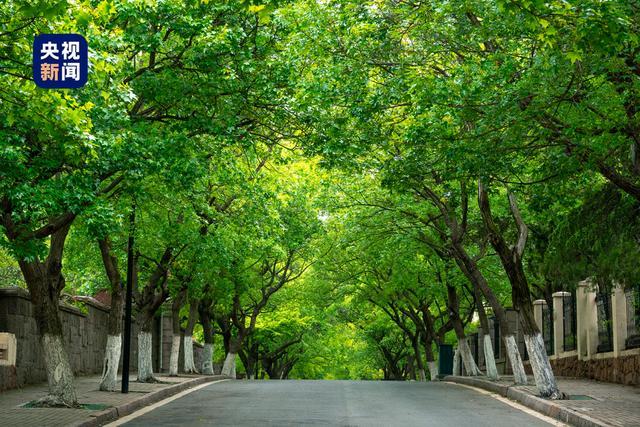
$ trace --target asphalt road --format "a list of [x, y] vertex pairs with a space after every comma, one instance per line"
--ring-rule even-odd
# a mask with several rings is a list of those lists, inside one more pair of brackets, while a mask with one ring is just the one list
[[125, 426], [200, 426], [204, 425], [235, 426], [339, 425], [344, 426], [453, 426], [457, 427], [550, 426], [546, 422], [489, 396], [461, 386], [443, 383], [353, 381], [230, 381], [215, 383], [182, 397], [130, 421]]

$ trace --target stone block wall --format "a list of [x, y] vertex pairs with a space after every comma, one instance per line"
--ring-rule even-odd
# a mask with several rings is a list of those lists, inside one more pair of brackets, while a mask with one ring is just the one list
[[[583, 378], [587, 378], [599, 381], [624, 384], [627, 385], [640, 385], [640, 354], [634, 354], [625, 356], [613, 357], [593, 358], [586, 360], [579, 360], [577, 356], [557, 358], [550, 358], [550, 362], [555, 375], [560, 377]], [[528, 374], [532, 373], [529, 364], [525, 362], [525, 368]]]
[[[0, 391], [46, 381], [46, 372], [44, 366], [44, 356], [39, 342], [29, 294], [26, 290], [18, 288], [0, 288], [0, 332], [8, 332], [15, 335], [17, 344], [16, 366], [0, 366]], [[78, 375], [101, 374], [103, 359], [107, 336], [107, 324], [109, 307], [102, 304], [91, 298], [79, 297], [87, 311], [64, 303], [60, 303], [60, 314], [63, 327], [64, 340], [74, 374]], [[160, 326], [168, 321], [170, 333], [170, 317], [157, 317], [154, 329], [154, 346], [153, 350], [154, 370], [159, 373], [159, 361], [162, 360], [162, 368], [166, 365], [168, 370], [171, 334], [160, 334]], [[130, 365], [131, 373], [137, 370], [137, 329], [134, 322], [132, 326], [132, 335]], [[194, 356], [197, 367], [202, 365], [202, 347], [197, 343], [194, 347]], [[122, 369], [122, 358], [120, 364]]]
[[[168, 305], [161, 315], [157, 319], [159, 324], [158, 328], [154, 330], [154, 335], [153, 337], [154, 343], [162, 342], [161, 346], [162, 352], [157, 352], [154, 358], [154, 367], [158, 372], [165, 373], [169, 373], [169, 366], [173, 333], [171, 311]], [[197, 342], [193, 342], [194, 362], [196, 367], [201, 368], [203, 361], [203, 345]], [[178, 362], [179, 364], [179, 373], [183, 372], [184, 360], [184, 346], [183, 342], [184, 332], [182, 332], [181, 337]], [[160, 336], [163, 339], [160, 341]]]

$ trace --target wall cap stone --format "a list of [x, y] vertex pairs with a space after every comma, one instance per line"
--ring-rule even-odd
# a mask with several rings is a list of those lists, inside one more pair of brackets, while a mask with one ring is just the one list
[[[20, 298], [29, 301], [31, 301], [30, 293], [25, 289], [17, 287], [9, 287], [5, 288], [0, 288], [0, 299], [5, 298]], [[70, 313], [84, 317], [87, 315], [79, 309], [61, 300], [60, 299], [59, 304], [59, 309]]]
[[571, 296], [571, 293], [569, 292], [564, 291], [560, 291], [552, 294], [552, 297], [556, 298], [561, 297], [567, 297]]
[[5, 297], [17, 297], [25, 299], [30, 300], [30, 295], [28, 290], [18, 287], [0, 287], [0, 298]]
[[93, 307], [100, 310], [108, 313], [110, 310], [110, 306], [107, 305], [102, 303], [96, 299], [92, 297], [88, 296], [77, 295], [75, 296], [71, 296], [72, 300], [79, 301], [85, 304]]

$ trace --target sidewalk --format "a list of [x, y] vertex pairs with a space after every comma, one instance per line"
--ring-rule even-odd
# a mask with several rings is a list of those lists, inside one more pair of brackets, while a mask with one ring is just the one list
[[140, 408], [156, 402], [196, 385], [225, 378], [221, 376], [184, 375], [177, 377], [156, 376], [163, 383], [155, 384], [145, 384], [135, 382], [135, 374], [131, 374], [128, 394], [123, 394], [119, 392], [106, 392], [97, 390], [101, 376], [92, 376], [76, 377], [75, 383], [78, 400], [82, 404], [86, 403], [104, 405], [109, 408], [96, 410], [57, 408], [24, 408], [20, 406], [47, 394], [47, 383], [27, 386], [21, 389], [7, 391], [0, 393], [0, 425], [25, 427], [38, 426], [65, 426], [72, 425], [79, 426], [100, 425], [131, 413]]
[[622, 427], [640, 426], [640, 387], [628, 386], [585, 379], [557, 378], [559, 389], [570, 396], [570, 400], [552, 401], [537, 397], [537, 391], [531, 376], [528, 386], [514, 386], [512, 377], [508, 376], [503, 377], [497, 382], [493, 382], [481, 377], [462, 377], [446, 376], [444, 380], [485, 389], [516, 401], [543, 414], [570, 424], [582, 427], [609, 426]]

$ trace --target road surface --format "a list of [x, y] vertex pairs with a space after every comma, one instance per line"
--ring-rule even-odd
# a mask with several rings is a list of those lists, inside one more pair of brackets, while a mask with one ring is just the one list
[[457, 427], [550, 426], [546, 421], [483, 393], [465, 387], [447, 383], [426, 382], [336, 381], [306, 381], [287, 380], [283, 381], [228, 381], [213, 383], [130, 420], [123, 425], [130, 427], [139, 426], [287, 426], [310, 425], [360, 426], [453, 426]]

